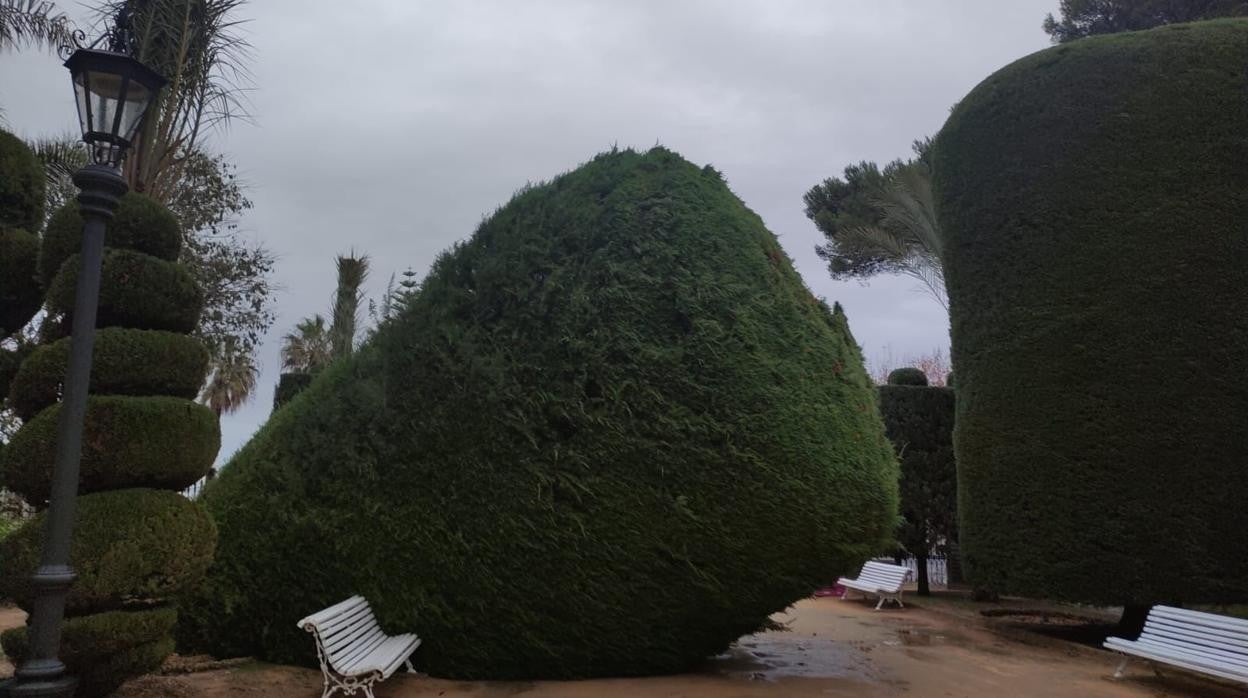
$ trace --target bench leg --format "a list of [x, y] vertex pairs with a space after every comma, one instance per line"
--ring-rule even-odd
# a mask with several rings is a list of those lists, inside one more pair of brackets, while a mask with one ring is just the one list
[[410, 658], [405, 660], [406, 670], [407, 673], [415, 674], [417, 672], [411, 662]]
[[1129, 657], [1124, 657], [1119, 664], [1116, 669], [1113, 676], [1114, 679], [1120, 679], [1123, 677], [1125, 669], [1130, 661]]
[[874, 611], [880, 611], [887, 597], [881, 595], [876, 605]]

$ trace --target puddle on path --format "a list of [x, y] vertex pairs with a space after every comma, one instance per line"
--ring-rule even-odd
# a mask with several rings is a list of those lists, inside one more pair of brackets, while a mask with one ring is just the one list
[[879, 679], [865, 652], [846, 643], [816, 637], [783, 633], [766, 633], [742, 639], [727, 652], [709, 661], [704, 669], [707, 673], [734, 678], [772, 681], [784, 678], [830, 678], [872, 681]]

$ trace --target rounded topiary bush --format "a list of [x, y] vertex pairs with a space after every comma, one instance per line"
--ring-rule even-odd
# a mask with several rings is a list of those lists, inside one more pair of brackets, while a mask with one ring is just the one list
[[44, 207], [45, 174], [41, 164], [26, 144], [12, 133], [0, 129], [0, 229], [19, 228], [31, 231], [37, 230], [43, 225]]
[[[84, 420], [83, 443], [78, 492], [83, 494], [111, 489], [138, 487], [182, 490], [204, 476], [211, 467], [220, 446], [220, 429], [216, 414], [206, 406], [181, 398], [163, 397], [90, 396]], [[2, 455], [1, 482], [33, 505], [40, 506], [48, 499], [56, 450], [61, 405], [57, 404], [41, 412], [18, 431]]]
[[936, 197], [946, 238], [945, 262], [959, 394], [956, 432], [962, 548], [970, 580], [1003, 593], [1113, 605], [1248, 600], [1248, 443], [1243, 418], [1248, 412], [1248, 316], [1241, 307], [1248, 278], [1248, 100], [1244, 99], [1248, 20], [1227, 20], [1082, 40], [1026, 57], [990, 77], [959, 103], [935, 144]]
[[153, 672], [160, 668], [165, 659], [175, 651], [175, 644], [173, 638], [167, 637], [135, 646], [99, 660], [89, 662], [80, 668], [69, 667], [68, 673], [74, 676], [78, 680], [75, 698], [102, 698], [110, 695], [129, 679], [135, 676]]
[[[198, 395], [208, 370], [209, 354], [203, 343], [195, 337], [176, 333], [118, 328], [104, 328], [96, 332], [92, 361], [90, 392], [97, 395], [168, 396], [192, 399]], [[24, 420], [29, 420], [39, 411], [57, 402], [61, 395], [70, 346], [68, 337], [35, 350], [20, 366], [9, 389], [9, 407]]]
[[[168, 209], [144, 194], [129, 192], [122, 197], [112, 220], [108, 223], [105, 241], [107, 247], [128, 249], [171, 261], [177, 261], [181, 249], [182, 235], [178, 220]], [[44, 233], [38, 260], [39, 272], [45, 286], [49, 286], [65, 261], [81, 250], [84, 222], [76, 202], [71, 202], [58, 209], [50, 218]]]
[[893, 370], [888, 374], [887, 381], [887, 385], [900, 386], [913, 386], [924, 387], [929, 385], [928, 377], [921, 369], [912, 367], [905, 367]]
[[633, 675], [683, 670], [770, 623], [768, 618], [885, 548], [896, 520], [896, 463], [879, 417], [875, 394], [843, 315], [813, 298], [775, 238], [711, 168], [698, 168], [664, 149], [607, 153], [572, 172], [521, 193], [436, 264], [406, 308], [352, 359], [336, 363], [273, 417], [207, 487], [203, 498], [218, 523], [222, 542], [213, 572], [183, 609], [178, 632], [188, 647], [308, 664], [313, 658], [297, 619], [356, 592], [367, 596], [387, 628], [415, 630], [424, 637], [419, 664], [434, 675], [483, 678]]
[[[78, 576], [70, 590], [66, 606], [69, 616], [135, 606], [142, 607], [177, 594], [199, 582], [212, 559], [215, 542], [215, 525], [203, 509], [172, 490], [128, 489], [79, 496], [69, 562]], [[0, 596], [12, 599], [28, 611], [31, 598], [30, 576], [37, 565], [44, 529], [44, 514], [40, 514], [0, 543]]]
[[[176, 623], [177, 613], [173, 606], [133, 611], [112, 611], [66, 619], [62, 626], [62, 636], [59, 656], [73, 671], [140, 644], [151, 643], [171, 634]], [[20, 627], [7, 630], [0, 634], [0, 648], [9, 659], [19, 661], [25, 658], [29, 650], [27, 627]]]
[[[110, 249], [105, 251], [102, 268], [97, 327], [117, 326], [138, 329], [164, 330], [189, 334], [197, 325], [203, 303], [203, 294], [193, 276], [184, 266], [148, 255], [127, 250]], [[50, 311], [65, 314], [64, 328], [72, 325], [71, 311], [73, 307], [80, 264], [78, 254], [65, 260], [51, 285], [46, 301]]]

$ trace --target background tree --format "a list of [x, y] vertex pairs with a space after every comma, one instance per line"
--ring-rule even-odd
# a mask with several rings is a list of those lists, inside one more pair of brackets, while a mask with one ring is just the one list
[[294, 332], [286, 334], [283, 338], [281, 354], [284, 369], [291, 372], [311, 374], [317, 372], [329, 364], [333, 357], [332, 339], [323, 316], [317, 314], [310, 318], [306, 318], [297, 324]]
[[930, 295], [942, 305], [946, 305], [941, 257], [941, 237], [931, 192], [930, 168], [925, 158], [931, 139], [925, 139], [914, 143], [915, 159], [908, 161], [896, 160], [882, 167], [868, 161], [847, 167], [842, 178], [829, 178], [805, 194], [806, 213], [828, 241], [815, 250], [826, 262], [833, 279], [865, 278], [879, 274], [904, 274], [919, 280]]
[[363, 302], [362, 286], [368, 276], [369, 262], [367, 255], [356, 256], [353, 252], [345, 256], [336, 257], [337, 283], [332, 311], [331, 340], [332, 357], [336, 359], [348, 356], [354, 351], [358, 328], [359, 315]]
[[1058, 19], [1048, 13], [1043, 24], [1044, 31], [1049, 34], [1054, 43], [1062, 43], [1094, 35], [1146, 29], [1167, 24], [1187, 22], [1224, 17], [1248, 15], [1248, 3], [1243, 0], [1061, 0]]
[[31, 47], [36, 47], [54, 51], [61, 46], [71, 44], [75, 27], [66, 15], [58, 10], [54, 4], [47, 0], [0, 0], [0, 52]]
[[210, 373], [200, 399], [219, 416], [233, 412], [241, 407], [254, 390], [258, 371], [249, 354], [239, 352], [229, 348], [213, 357], [210, 366]]

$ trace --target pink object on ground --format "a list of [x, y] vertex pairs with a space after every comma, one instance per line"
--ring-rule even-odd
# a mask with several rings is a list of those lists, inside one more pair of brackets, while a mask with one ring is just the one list
[[838, 584], [832, 586], [819, 589], [814, 592], [814, 597], [843, 597], [846, 591], [845, 587]]

